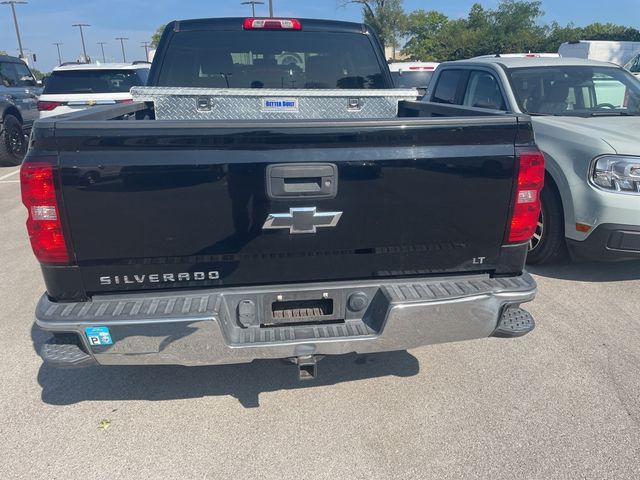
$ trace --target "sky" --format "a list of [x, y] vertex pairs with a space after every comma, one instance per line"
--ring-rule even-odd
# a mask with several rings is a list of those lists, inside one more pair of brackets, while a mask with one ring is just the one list
[[[55, 42], [64, 43], [61, 47], [63, 61], [73, 61], [83, 54], [79, 31], [71, 24], [86, 23], [92, 26], [85, 28], [85, 42], [88, 54], [95, 60], [101, 60], [102, 56], [98, 42], [106, 42], [105, 53], [107, 61], [122, 61], [121, 43], [115, 37], [129, 37], [125, 44], [127, 61], [144, 59], [144, 49], [140, 43], [148, 40], [159, 25], [175, 19], [250, 15], [250, 7], [240, 4], [242, 0], [61, 0], [28, 0], [28, 4], [16, 6], [23, 47], [37, 55], [37, 62], [30, 65], [44, 72], [50, 71], [58, 62]], [[640, 0], [543, 0], [543, 8], [546, 13], [544, 21], [549, 22], [555, 20], [562, 24], [572, 22], [579, 26], [594, 22], [612, 22], [640, 28]], [[361, 9], [357, 6], [340, 7], [340, 0], [274, 0], [274, 15], [306, 18], [326, 18], [353, 21], [361, 21]], [[472, 4], [477, 2], [488, 8], [496, 7], [498, 0], [405, 0], [404, 4], [407, 11], [418, 9], [438, 10], [452, 18], [465, 17]], [[10, 6], [0, 4], [0, 49], [17, 56], [17, 42]], [[268, 14], [266, 5], [257, 6], [256, 16]]]

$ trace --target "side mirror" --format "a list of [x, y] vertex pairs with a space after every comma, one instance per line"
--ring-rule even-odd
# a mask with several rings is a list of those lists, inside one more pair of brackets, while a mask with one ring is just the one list
[[38, 87], [42, 87], [43, 85], [43, 80], [38, 80], [37, 79], [36, 84]]

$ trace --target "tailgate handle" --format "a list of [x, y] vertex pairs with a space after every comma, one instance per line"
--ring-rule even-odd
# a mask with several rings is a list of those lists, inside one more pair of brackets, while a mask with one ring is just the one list
[[337, 193], [338, 178], [336, 165], [327, 163], [293, 163], [291, 164], [282, 164], [268, 165], [266, 173], [267, 192], [269, 197], [273, 199], [290, 198], [334, 198]]

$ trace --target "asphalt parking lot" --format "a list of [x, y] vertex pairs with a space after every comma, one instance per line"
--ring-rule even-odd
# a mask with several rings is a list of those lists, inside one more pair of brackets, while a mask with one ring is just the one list
[[20, 202], [17, 168], [0, 168], [0, 379], [0, 444], [2, 448], [0, 478], [161, 478], [165, 479], [260, 478], [373, 478], [608, 479], [639, 478], [640, 465], [640, 263], [561, 265], [532, 269], [539, 284], [539, 297], [528, 307], [538, 322], [535, 332], [518, 340], [488, 339], [385, 354], [327, 358], [320, 363], [318, 380], [299, 384], [294, 367], [277, 361], [222, 367], [122, 367], [58, 370], [43, 367], [32, 346], [44, 337], [32, 328], [32, 311], [44, 287], [24, 230], [25, 211]]

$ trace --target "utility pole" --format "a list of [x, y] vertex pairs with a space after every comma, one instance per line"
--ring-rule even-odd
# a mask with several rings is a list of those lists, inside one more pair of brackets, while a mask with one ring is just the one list
[[25, 1], [8, 0], [0, 2], [0, 4], [6, 5], [10, 5], [12, 10], [13, 17], [17, 38], [19, 48], [20, 58], [24, 60], [24, 53], [21, 40], [19, 28], [15, 8], [15, 4], [27, 4], [27, 2]]
[[271, 17], [275, 16], [273, 14], [273, 0], [269, 0], [269, 16]]
[[80, 23], [78, 24], [74, 24], [71, 26], [75, 27], [79, 27], [80, 32], [83, 51], [83, 54], [85, 63], [88, 63], [88, 57], [86, 51], [85, 43], [83, 33], [83, 27], [88, 27], [91, 25], [87, 24]]
[[244, 1], [240, 3], [243, 5], [251, 5], [252, 9], [252, 17], [255, 17], [255, 5], [262, 5], [265, 3], [262, 1], [258, 1], [252, 0], [250, 1]]
[[148, 61], [148, 52], [149, 42], [143, 41], [145, 42], [141, 42], [142, 45], [145, 51], [145, 61]]
[[103, 63], [106, 63], [106, 60], [104, 50], [104, 45], [107, 43], [105, 42], [97, 42], [101, 47], [102, 55], [103, 59]]
[[63, 43], [59, 43], [55, 42], [57, 43], [53, 43], [57, 48], [59, 64], [60, 66], [62, 63], [61, 55], [60, 46], [64, 44]]
[[116, 37], [116, 40], [119, 40], [121, 43], [123, 59], [123, 62], [127, 63], [126, 62], [126, 58], [124, 45], [124, 41], [130, 39], [126, 37]]

